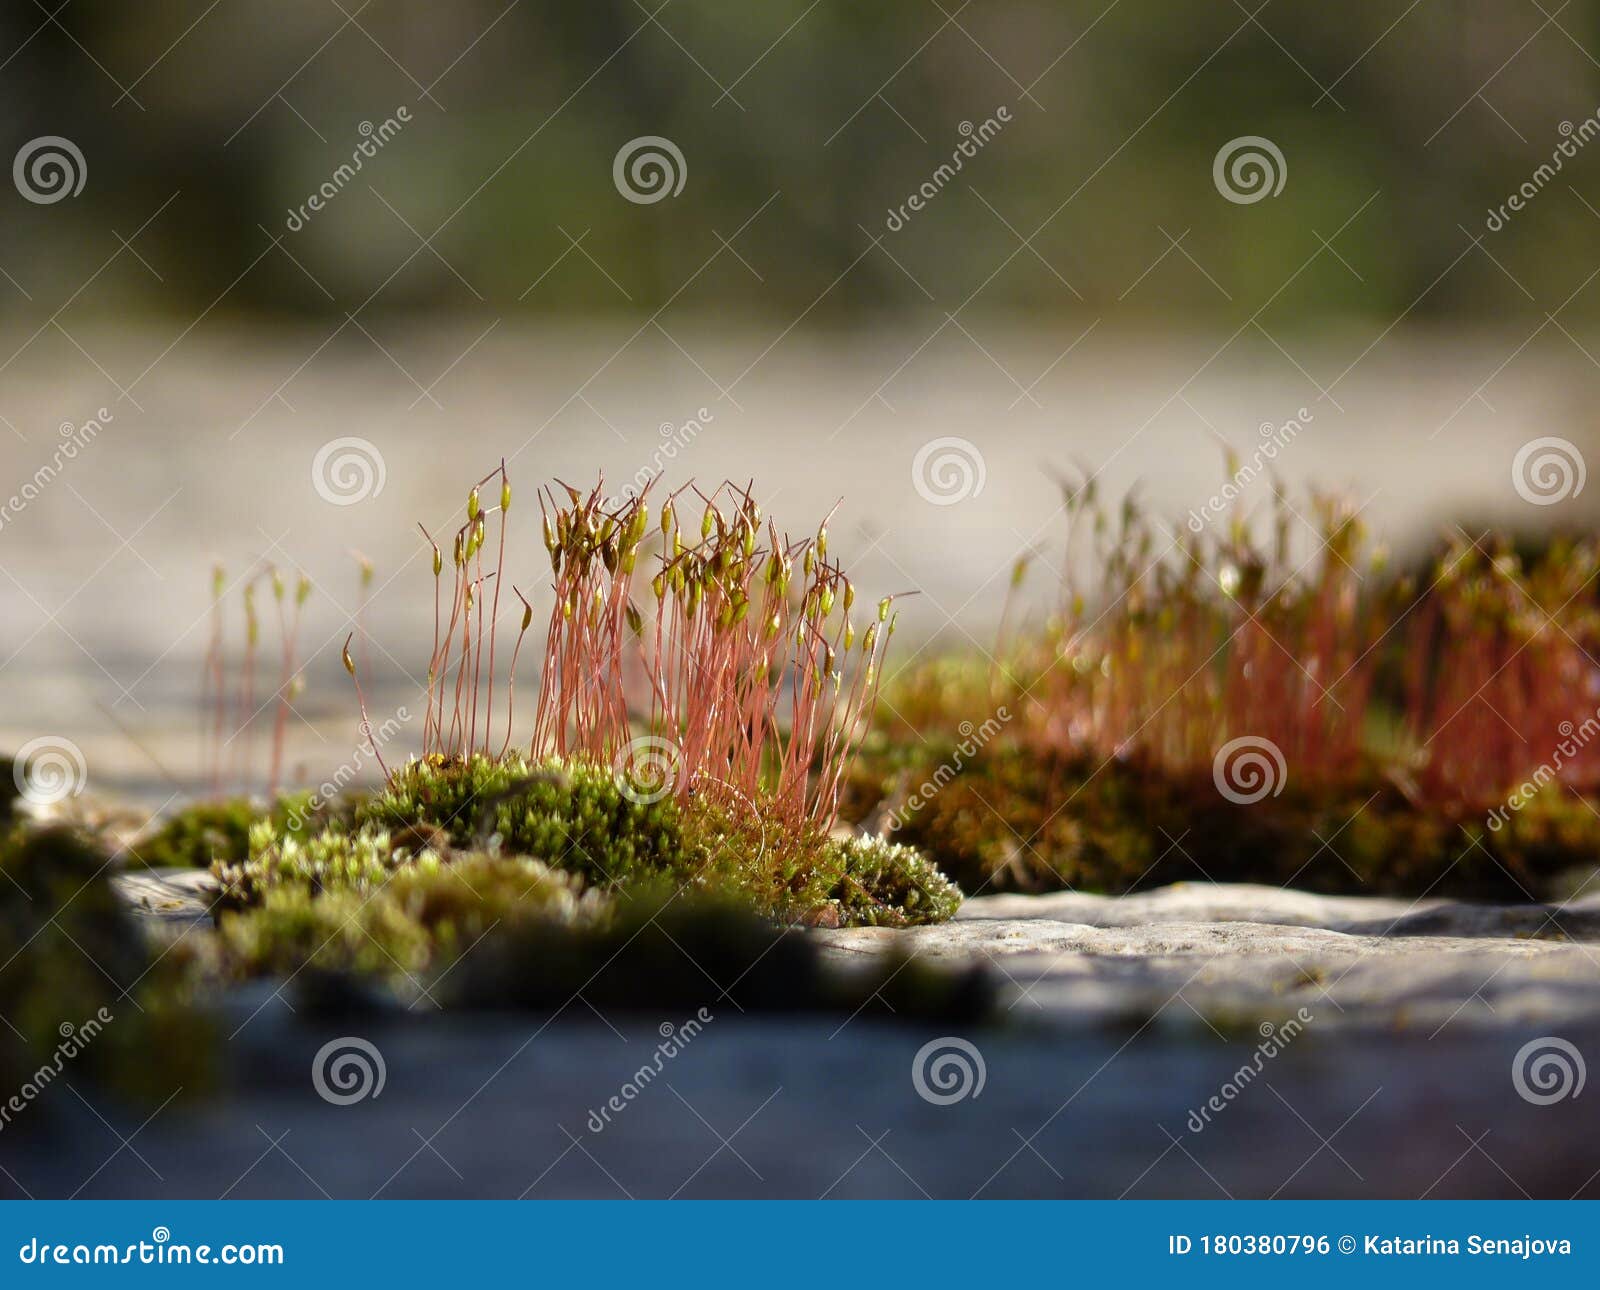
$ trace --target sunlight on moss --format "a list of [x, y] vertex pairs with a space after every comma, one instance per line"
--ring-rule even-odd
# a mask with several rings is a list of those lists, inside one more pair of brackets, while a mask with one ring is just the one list
[[523, 857], [570, 876], [589, 890], [609, 894], [659, 882], [735, 900], [779, 922], [900, 926], [949, 918], [960, 903], [960, 893], [936, 868], [910, 848], [873, 839], [835, 838], [812, 826], [791, 827], [762, 813], [760, 802], [738, 811], [705, 799], [643, 801], [616, 772], [576, 759], [530, 762], [515, 752], [501, 759], [418, 759], [398, 769], [387, 788], [346, 800], [307, 816], [303, 835], [281, 831], [279, 811], [250, 825], [245, 858], [213, 865], [226, 904], [238, 908], [261, 902], [280, 889], [297, 889], [308, 895], [370, 892], [405, 874], [455, 869], [468, 856]]

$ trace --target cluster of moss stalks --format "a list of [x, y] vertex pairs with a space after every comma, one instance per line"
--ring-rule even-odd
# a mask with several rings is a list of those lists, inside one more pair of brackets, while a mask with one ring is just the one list
[[[1130, 751], [1120, 756], [1042, 748], [1027, 733], [1042, 714], [1031, 711], [1030, 687], [1015, 678], [999, 680], [983, 660], [946, 657], [905, 672], [886, 689], [886, 709], [898, 715], [868, 738], [858, 756], [845, 799], [845, 813], [930, 856], [969, 896], [1002, 891], [1083, 890], [1115, 894], [1185, 880], [1287, 885], [1332, 894], [1385, 894], [1522, 901], [1565, 897], [1600, 861], [1600, 807], [1552, 780], [1514, 810], [1497, 812], [1492, 828], [1487, 809], [1419, 800], [1400, 760], [1375, 750], [1350, 774], [1330, 782], [1297, 779], [1292, 765], [1279, 793], [1241, 804], [1221, 795], [1209, 768], [1181, 773]], [[1367, 742], [1380, 751], [1390, 734], [1375, 720]]]
[[[1043, 622], [1007, 629], [1013, 606], [1009, 597], [992, 657], [950, 656], [922, 662], [885, 683], [880, 724], [855, 760], [845, 813], [925, 851], [969, 893], [1066, 887], [1113, 892], [1185, 879], [1286, 884], [1319, 891], [1533, 900], [1568, 896], [1596, 871], [1600, 838], [1600, 536], [1549, 536], [1537, 542], [1456, 529], [1432, 559], [1406, 571], [1368, 545], [1354, 506], [1317, 493], [1297, 509], [1275, 485], [1267, 524], [1250, 524], [1242, 502], [1182, 525], [1158, 525], [1131, 496], [1114, 512], [1097, 501], [1093, 478], [1061, 481], [1068, 528], [1053, 608]], [[1029, 568], [1026, 556], [1013, 569], [1012, 598]]]

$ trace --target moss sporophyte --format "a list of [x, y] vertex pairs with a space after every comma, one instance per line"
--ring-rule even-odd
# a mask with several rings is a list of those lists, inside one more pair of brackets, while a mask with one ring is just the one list
[[[923, 848], [969, 892], [1068, 886], [1112, 891], [1188, 878], [1289, 883], [1323, 890], [1528, 898], [1556, 890], [1564, 870], [1589, 862], [1600, 843], [1600, 741], [1590, 741], [1600, 680], [1600, 540], [1554, 537], [1536, 548], [1493, 534], [1456, 532], [1430, 562], [1402, 570], [1369, 546], [1353, 506], [1322, 494], [1293, 504], [1279, 491], [1264, 525], [1223, 508], [1209, 525], [1160, 525], [1130, 498], [1112, 512], [1100, 506], [1092, 480], [1062, 482], [1068, 533], [1058, 596], [1043, 623], [1009, 628], [1030, 559], [1019, 560], [991, 661], [951, 655], [922, 661], [892, 679], [883, 711], [890, 717], [866, 742], [846, 794], [852, 815], [897, 824], [895, 837]], [[1227, 752], [1250, 749], [1259, 785], [1230, 782]], [[976, 742], [963, 733], [988, 727], [995, 735]]]
[[[968, 892], [1060, 886], [1115, 890], [1191, 877], [1282, 882], [1327, 890], [1528, 896], [1600, 842], [1600, 743], [1568, 699], [1600, 689], [1596, 542], [1558, 539], [1536, 552], [1488, 535], [1459, 537], [1428, 566], [1399, 571], [1369, 547], [1353, 509], [1334, 498], [1278, 499], [1263, 540], [1238, 516], [1166, 530], [1131, 502], [1103, 510], [1090, 483], [1064, 485], [1069, 536], [1053, 610], [1037, 624], [1013, 610], [1030, 562], [1019, 560], [992, 659], [933, 656], [893, 677], [875, 729], [896, 598], [866, 607], [829, 548], [828, 522], [800, 541], [782, 535], [745, 487], [683, 488], [652, 503], [650, 484], [621, 500], [561, 483], [539, 490], [534, 552], [511, 524], [513, 485], [503, 464], [471, 486], [459, 525], [438, 540], [422, 531], [434, 595], [419, 756], [403, 757], [393, 721], [372, 725], [364, 620], [342, 651], [357, 688], [364, 753], [385, 777], [379, 790], [278, 794], [266, 809], [239, 798], [182, 812], [137, 846], [146, 861], [214, 863], [235, 938], [259, 964], [346, 904], [371, 899], [390, 953], [428, 958], [476, 924], [438, 895], [446, 878], [468, 878], [482, 892], [530, 891], [527, 916], [579, 925], [660, 891], [719, 897], [776, 923], [901, 925], [948, 918]], [[245, 606], [244, 658], [227, 676], [219, 607], [205, 669], [210, 746], [249, 766], [231, 722], [252, 701], [261, 586], [280, 608], [281, 687], [293, 688], [296, 615], [308, 589], [263, 566], [233, 591]], [[1218, 756], [1241, 743], [1260, 750], [1269, 781], [1255, 794], [1224, 782]], [[519, 713], [515, 676], [530, 632], [544, 659]], [[550, 568], [543, 590], [522, 574], [504, 595], [500, 584], [532, 555]], [[1295, 517], [1308, 517], [1315, 535], [1297, 549]], [[850, 836], [840, 817], [894, 837]]]
[[[765, 916], [787, 921], [905, 923], [948, 918], [961, 898], [953, 885], [912, 849], [875, 839], [835, 836], [843, 786], [873, 710], [894, 625], [893, 597], [885, 597], [858, 631], [855, 586], [829, 552], [826, 520], [809, 539], [791, 540], [763, 515], [750, 490], [726, 482], [707, 493], [688, 485], [667, 497], [652, 515], [652, 481], [614, 501], [599, 481], [587, 493], [564, 483], [538, 491], [539, 528], [550, 573], [547, 593], [502, 592], [508, 569], [530, 555], [512, 527], [513, 484], [503, 462], [469, 488], [461, 520], [446, 542], [421, 529], [433, 583], [434, 623], [427, 660], [420, 755], [399, 764], [384, 756], [393, 732], [375, 729], [369, 708], [364, 623], [343, 642], [341, 661], [354, 682], [364, 750], [385, 777], [381, 792], [307, 803], [275, 794], [281, 732], [275, 739], [269, 797], [280, 803], [243, 828], [231, 819], [172, 821], [146, 851], [209, 845], [228, 904], [245, 908], [287, 884], [316, 897], [339, 890], [369, 891], [403, 870], [433, 870], [478, 855], [528, 858], [578, 876], [585, 890], [608, 896], [659, 880], [731, 896]], [[259, 627], [253, 592], [264, 578], [280, 608], [287, 601], [283, 577], [270, 566], [245, 580], [246, 644], [236, 706], [225, 696], [220, 569], [206, 683], [214, 708], [206, 727], [213, 747], [231, 744], [228, 717], [249, 704]], [[519, 729], [515, 671], [546, 594], [544, 655], [526, 724]], [[300, 590], [290, 617], [280, 609], [285, 686], [292, 675]], [[359, 556], [364, 602], [372, 565]], [[502, 621], [502, 600], [515, 608], [513, 623]]]
[[[362, 598], [341, 659], [355, 681], [364, 751], [383, 779], [370, 791], [342, 772], [312, 791], [282, 792], [284, 711], [299, 689], [298, 632], [311, 581], [266, 564], [213, 577], [213, 618], [203, 667], [204, 739], [214, 795], [125, 844], [89, 824], [51, 830], [8, 814], [1, 843], [0, 923], [14, 938], [0, 1004], [29, 1042], [17, 1082], [45, 1067], [60, 1019], [116, 1014], [74, 1060], [91, 1075], [128, 1044], [160, 1043], [174, 1062], [142, 1073], [200, 1088], [208, 1049], [186, 1001], [217, 983], [273, 974], [313, 991], [349, 978], [418, 1004], [560, 1007], [576, 990], [626, 1006], [647, 999], [685, 1017], [703, 1003], [709, 964], [753, 1006], [869, 1008], [963, 1016], [982, 1005], [976, 986], [902, 962], [846, 983], [823, 967], [813, 939], [780, 926], [908, 925], [950, 919], [967, 892], [1058, 887], [1119, 891], [1186, 878], [1277, 882], [1320, 890], [1530, 898], [1599, 847], [1600, 540], [1554, 538], [1537, 547], [1460, 531], [1430, 562], [1403, 570], [1369, 547], [1354, 509], [1334, 498], [1277, 499], [1264, 538], [1232, 513], [1200, 528], [1158, 526], [1133, 501], [1107, 513], [1089, 482], [1064, 485], [1069, 537], [1049, 615], [1034, 623], [1016, 608], [1030, 559], [1017, 562], [993, 655], [931, 655], [885, 680], [897, 598], [867, 606], [829, 548], [828, 522], [796, 541], [763, 516], [749, 487], [683, 488], [652, 505], [650, 484], [619, 501], [561, 483], [538, 491], [537, 546], [510, 526], [514, 489], [503, 463], [470, 488], [462, 521], [438, 542], [422, 531], [435, 600], [416, 754], [400, 751], [409, 718], [373, 724], [366, 612], [373, 567], [357, 556]], [[220, 889], [217, 936], [182, 938], [154, 956], [113, 899], [104, 871], [125, 857], [148, 865], [209, 865]], [[1228, 782], [1219, 758], [1242, 744], [1258, 753], [1259, 786]], [[525, 643], [542, 619], [542, 664], [531, 695], [514, 687]], [[277, 707], [264, 777], [250, 735], [256, 708]], [[62, 928], [36, 923], [51, 891], [80, 891]], [[542, 589], [523, 573], [503, 594], [508, 569], [549, 563]], [[275, 691], [258, 676], [269, 645], [279, 651]]]
[[[94, 1064], [126, 1043], [170, 1043], [183, 1062], [135, 1063], [154, 1083], [203, 1088], [214, 1048], [192, 1003], [231, 983], [265, 975], [296, 983], [308, 1007], [348, 989], [376, 990], [412, 1005], [561, 1007], [577, 991], [615, 1007], [702, 1005], [711, 969], [738, 1006], [970, 1018], [986, 1009], [990, 991], [973, 977], [891, 960], [866, 972], [840, 973], [791, 925], [900, 927], [951, 918], [962, 893], [915, 848], [837, 828], [842, 789], [873, 709], [894, 624], [893, 596], [857, 624], [855, 587], [829, 551], [826, 523], [809, 539], [791, 540], [764, 518], [749, 489], [678, 490], [651, 516], [649, 485], [617, 504], [562, 484], [538, 495], [544, 551], [519, 543], [510, 522], [513, 486], [503, 465], [470, 488], [464, 519], [444, 543], [423, 534], [436, 596], [418, 754], [398, 751], [407, 721], [373, 722], [365, 613], [373, 566], [357, 555], [362, 599], [340, 659], [354, 681], [364, 751], [383, 781], [364, 791], [342, 770], [316, 789], [283, 792], [285, 708], [299, 690], [299, 630], [310, 579], [261, 563], [233, 582], [221, 566], [212, 571], [213, 612], [202, 670], [204, 753], [215, 795], [126, 840], [86, 816], [62, 832], [7, 818], [0, 863], [25, 895], [42, 882], [73, 892], [74, 921], [30, 931], [29, 911], [62, 904], [33, 895], [0, 921], [18, 934], [0, 1001], [29, 1041], [23, 1077], [46, 1055], [44, 1026], [135, 995], [140, 1007], [118, 1017], [78, 1060]], [[119, 863], [208, 866], [217, 885], [216, 936], [181, 935], [156, 954], [121, 910], [106, 875]], [[520, 713], [514, 679], [526, 637], [545, 613], [544, 666]], [[551, 566], [547, 591], [499, 593], [507, 568], [533, 557]], [[252, 719], [278, 706], [263, 778]], [[261, 679], [270, 645], [279, 655], [275, 689]]]

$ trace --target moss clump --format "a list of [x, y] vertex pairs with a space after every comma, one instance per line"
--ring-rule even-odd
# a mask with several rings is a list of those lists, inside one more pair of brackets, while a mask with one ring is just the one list
[[598, 922], [609, 906], [596, 892], [583, 892], [580, 879], [532, 859], [474, 854], [457, 857], [447, 869], [433, 856], [393, 872], [392, 880], [373, 893], [347, 888], [315, 895], [306, 885], [287, 883], [272, 887], [253, 910], [226, 913], [219, 919], [220, 969], [224, 978], [239, 979], [263, 975], [294, 975], [305, 969], [323, 973], [349, 973], [380, 980], [402, 997], [420, 997], [428, 992], [426, 983], [441, 976], [491, 929], [508, 935], [546, 924], [584, 926]]
[[840, 860], [839, 880], [833, 898], [841, 908], [844, 924], [898, 927], [946, 921], [954, 916], [962, 901], [962, 891], [928, 858], [911, 846], [874, 837], [848, 839], [834, 844], [834, 853]]
[[131, 1006], [117, 1007], [123, 991], [131, 987], [147, 964], [138, 935], [101, 876], [107, 858], [74, 833], [63, 828], [32, 830], [18, 828], [0, 846], [0, 961], [7, 964], [0, 972], [0, 1011], [36, 1046], [54, 1047], [61, 1024], [76, 1022], [109, 1003], [115, 1011], [132, 1011]]
[[280, 833], [274, 817], [252, 824], [244, 859], [214, 865], [226, 902], [236, 908], [261, 901], [277, 888], [294, 887], [310, 894], [375, 891], [403, 872], [453, 867], [465, 855], [522, 856], [573, 876], [590, 888], [609, 893], [637, 891], [661, 883], [732, 900], [776, 921], [900, 926], [949, 918], [961, 895], [932, 865], [909, 849], [871, 841], [833, 839], [814, 827], [789, 829], [751, 803], [734, 810], [704, 797], [642, 801], [610, 769], [579, 761], [530, 763], [515, 755], [500, 761], [431, 759], [409, 763], [380, 793], [320, 811], [300, 834]]
[[642, 884], [631, 896], [603, 897], [576, 877], [533, 860], [479, 854], [399, 869], [387, 884], [363, 896], [349, 890], [313, 895], [303, 886], [280, 885], [253, 908], [224, 913], [210, 969], [224, 981], [288, 976], [312, 1006], [381, 996], [412, 1006], [424, 1003], [444, 1008], [561, 1010], [579, 996], [603, 1010], [707, 1009], [713, 1014], [753, 1011], [825, 1011], [971, 1022], [987, 1016], [994, 1001], [993, 983], [980, 971], [951, 972], [921, 963], [883, 957], [860, 969], [830, 967], [810, 938], [775, 926], [743, 905], [661, 884]]
[[618, 884], [686, 869], [679, 812], [671, 802], [641, 803], [627, 795], [611, 772], [582, 763], [547, 762], [533, 767], [515, 754], [504, 760], [414, 761], [402, 768], [382, 791], [311, 814], [300, 833], [281, 832], [275, 817], [255, 821], [249, 830], [247, 853], [239, 862], [214, 865], [226, 902], [237, 906], [255, 902], [280, 885], [300, 886], [312, 893], [369, 890], [403, 868], [451, 863], [459, 854], [478, 852], [533, 857], [596, 884]]
[[970, 893], [1070, 888], [1113, 893], [1193, 879], [1284, 884], [1327, 893], [1422, 894], [1518, 900], [1539, 897], [1559, 872], [1600, 853], [1600, 818], [1582, 801], [1552, 786], [1492, 830], [1483, 817], [1414, 805], [1393, 780], [1372, 772], [1347, 784], [1301, 788], [1291, 779], [1279, 796], [1239, 805], [1222, 798], [1210, 776], [1183, 777], [1126, 760], [1054, 757], [998, 741], [982, 750], [913, 811], [904, 806], [911, 791], [951, 759], [948, 747], [880, 749], [860, 762], [854, 800], [899, 824], [893, 836], [923, 850]]
[[929, 861], [910, 847], [893, 845], [878, 838], [833, 838], [810, 826], [795, 830], [747, 808], [737, 812], [699, 800], [679, 813], [689, 865], [677, 875], [703, 893], [738, 900], [778, 922], [826, 926], [905, 926], [949, 920], [959, 906], [962, 893]]
[[[1301, 510], [1275, 487], [1269, 524], [1238, 511], [1170, 528], [1154, 520], [1133, 495], [1108, 508], [1089, 477], [1060, 481], [1067, 529], [1058, 596], [1042, 623], [1008, 633], [1009, 597], [988, 666], [970, 652], [926, 661], [896, 677], [883, 691], [895, 718], [862, 753], [848, 800], [855, 819], [901, 825], [895, 835], [923, 846], [971, 891], [1069, 884], [1111, 891], [1187, 877], [1297, 884], [1325, 890], [1536, 898], [1555, 892], [1558, 875], [1593, 864], [1600, 851], [1600, 715], [1589, 714], [1600, 679], [1593, 648], [1600, 630], [1600, 539], [1553, 537], [1537, 553], [1503, 535], [1457, 533], [1426, 569], [1395, 575], [1382, 551], [1369, 549], [1356, 506], [1315, 492]], [[1295, 532], [1308, 525], [1320, 541], [1304, 559]], [[1014, 594], [1032, 557], [1013, 568]], [[1238, 792], [1219, 787], [1239, 772]]]
[[190, 867], [203, 868], [218, 863], [241, 863], [249, 856], [251, 828], [266, 819], [278, 833], [296, 833], [296, 825], [310, 811], [310, 793], [281, 796], [269, 810], [245, 797], [193, 804], [165, 818], [157, 829], [128, 847], [129, 860], [154, 868]]
[[308, 838], [280, 834], [269, 821], [259, 821], [250, 829], [248, 855], [239, 863], [216, 862], [212, 869], [220, 884], [222, 902], [233, 907], [256, 903], [278, 888], [289, 888], [313, 894], [325, 892], [362, 893], [384, 883], [402, 866], [436, 868], [448, 844], [414, 828], [400, 835], [373, 824], [331, 826]]
[[622, 885], [636, 878], [681, 870], [686, 862], [677, 807], [668, 800], [646, 802], [627, 792], [612, 770], [585, 762], [553, 759], [533, 765], [514, 753], [501, 761], [478, 756], [462, 761], [414, 761], [400, 769], [388, 789], [356, 805], [354, 822], [394, 830], [430, 829], [442, 833], [450, 846], [488, 848], [537, 857], [595, 882]]

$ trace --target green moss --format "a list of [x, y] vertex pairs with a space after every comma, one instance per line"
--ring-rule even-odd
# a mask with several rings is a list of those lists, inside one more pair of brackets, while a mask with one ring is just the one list
[[212, 866], [221, 888], [221, 899], [226, 906], [241, 906], [260, 901], [276, 888], [287, 887], [315, 894], [325, 891], [360, 894], [387, 881], [401, 866], [436, 868], [446, 844], [428, 845], [414, 831], [401, 835], [370, 823], [351, 828], [335, 824], [306, 839], [279, 833], [270, 821], [261, 820], [250, 828], [248, 856], [238, 863], [217, 863]]
[[590, 925], [603, 917], [608, 905], [596, 892], [583, 893], [581, 880], [536, 860], [475, 854], [457, 857], [447, 869], [434, 857], [398, 869], [387, 884], [369, 893], [351, 887], [317, 894], [304, 884], [284, 883], [267, 890], [257, 908], [223, 914], [218, 923], [222, 974], [230, 980], [267, 975], [294, 975], [307, 968], [323, 973], [353, 973], [383, 981], [400, 996], [416, 997], [492, 929], [508, 935], [539, 924]]
[[962, 901], [962, 891], [923, 854], [910, 846], [875, 837], [849, 839], [831, 844], [841, 866], [833, 898], [841, 907], [845, 924], [899, 927], [946, 921], [954, 916]]
[[248, 857], [250, 828], [262, 820], [270, 820], [279, 832], [293, 833], [310, 810], [311, 794], [303, 793], [281, 796], [270, 810], [244, 797], [193, 804], [165, 818], [158, 829], [135, 842], [128, 851], [130, 862], [155, 868], [174, 867], [208, 867], [215, 863], [241, 863]]
[[1422, 894], [1518, 900], [1541, 896], [1559, 872], [1600, 855], [1600, 817], [1586, 802], [1555, 789], [1540, 794], [1492, 831], [1481, 815], [1467, 816], [1413, 804], [1393, 781], [1374, 770], [1337, 787], [1301, 788], [1291, 778], [1281, 795], [1239, 805], [1222, 798], [1209, 775], [1187, 778], [1162, 773], [1133, 761], [1054, 758], [999, 741], [983, 749], [915, 810], [906, 809], [906, 800], [951, 754], [941, 745], [871, 753], [858, 764], [855, 801], [899, 823], [893, 836], [924, 851], [969, 894], [1062, 888], [1116, 893], [1185, 879], [1285, 884], [1325, 893]]
[[911, 849], [876, 842], [834, 839], [811, 827], [794, 830], [747, 803], [734, 810], [706, 799], [637, 801], [608, 767], [552, 760], [532, 766], [515, 754], [505, 761], [412, 761], [383, 792], [317, 813], [302, 834], [282, 833], [274, 819], [258, 819], [250, 826], [245, 857], [213, 865], [228, 904], [238, 907], [258, 902], [280, 887], [295, 887], [307, 893], [371, 892], [405, 871], [453, 866], [467, 853], [530, 857], [604, 892], [628, 892], [659, 883], [732, 900], [776, 921], [899, 926], [950, 918], [960, 901], [959, 891]]
[[0, 849], [0, 960], [8, 964], [0, 973], [0, 1010], [34, 1046], [53, 1047], [61, 1024], [77, 1022], [108, 1003], [116, 1011], [122, 992], [136, 981], [147, 962], [137, 934], [99, 873], [106, 857], [72, 832], [55, 828], [35, 831], [18, 829]]
[[948, 920], [960, 905], [960, 891], [924, 857], [912, 849], [872, 839], [830, 837], [809, 826], [796, 831], [746, 808], [737, 812], [702, 802], [685, 809], [681, 823], [689, 866], [677, 875], [698, 891], [738, 901], [779, 922], [834, 926], [864, 925], [904, 926]]
[[580, 874], [591, 882], [622, 885], [637, 877], [678, 871], [686, 865], [678, 809], [672, 801], [642, 802], [624, 792], [620, 780], [609, 768], [555, 759], [531, 766], [517, 753], [500, 762], [477, 756], [464, 762], [436, 763], [413, 761], [399, 771], [391, 787], [357, 805], [354, 822], [395, 830], [426, 828], [442, 832], [451, 847], [485, 848], [532, 856]]

